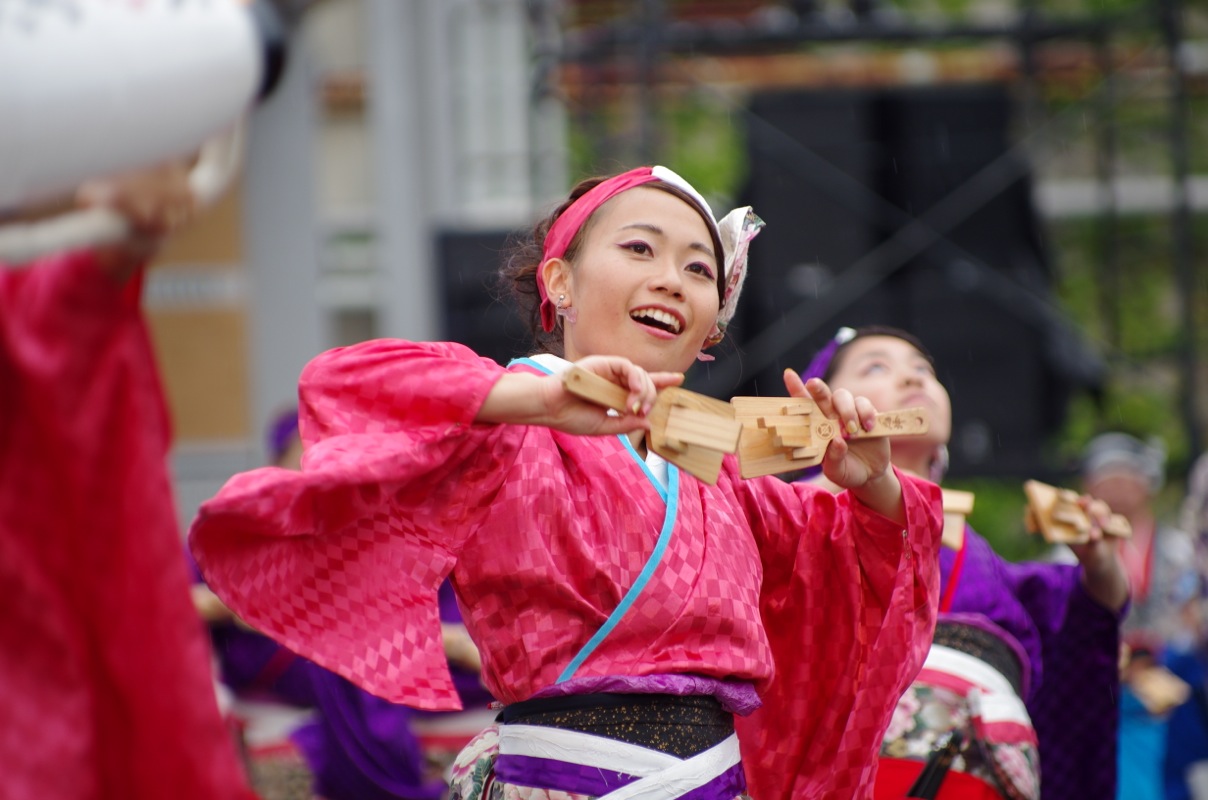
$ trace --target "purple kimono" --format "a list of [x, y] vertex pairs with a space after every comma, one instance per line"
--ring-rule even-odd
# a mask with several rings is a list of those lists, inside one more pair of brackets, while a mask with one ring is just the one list
[[982, 537], [966, 525], [965, 552], [953, 586], [954, 565], [958, 563], [958, 553], [946, 548], [941, 551], [941, 621], [947, 612], [966, 621], [982, 617], [1011, 635], [1015, 641], [1009, 643], [1024, 659], [1024, 700], [1039, 740], [1041, 759], [1041, 795], [1044, 800], [1115, 798], [1116, 770], [1116, 739], [1119, 693], [1119, 615], [1097, 604], [1083, 591], [1080, 566], [1054, 563], [1010, 563], [999, 557]]

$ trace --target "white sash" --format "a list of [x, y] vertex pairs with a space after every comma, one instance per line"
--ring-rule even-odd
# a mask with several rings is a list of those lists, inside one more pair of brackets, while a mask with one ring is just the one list
[[641, 746], [580, 732], [541, 726], [510, 724], [499, 727], [499, 755], [513, 755], [555, 760], [615, 771], [622, 765], [625, 773], [642, 777], [632, 783], [601, 796], [598, 800], [673, 800], [712, 781], [740, 762], [741, 758], [737, 735], [733, 734], [713, 747], [686, 760]]

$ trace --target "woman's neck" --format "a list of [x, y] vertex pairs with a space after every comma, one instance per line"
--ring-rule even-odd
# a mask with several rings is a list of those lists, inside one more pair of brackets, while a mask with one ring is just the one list
[[920, 450], [895, 447], [892, 451], [891, 456], [892, 464], [899, 469], [914, 476], [930, 480], [931, 467], [934, 456], [934, 449]]

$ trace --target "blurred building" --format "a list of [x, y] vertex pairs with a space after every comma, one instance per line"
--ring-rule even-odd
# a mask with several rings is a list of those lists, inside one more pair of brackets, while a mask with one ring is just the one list
[[[296, 401], [296, 380], [305, 362], [324, 349], [384, 335], [428, 340], [453, 336], [465, 317], [499, 313], [500, 306], [484, 302], [486, 265], [493, 266], [505, 233], [530, 223], [537, 210], [566, 189], [563, 109], [533, 88], [535, 56], [547, 31], [531, 23], [526, 0], [325, 0], [309, 10], [291, 48], [284, 82], [252, 116], [243, 184], [170, 246], [149, 281], [147, 302], [176, 426], [175, 470], [182, 523], [230, 474], [265, 462], [262, 428], [276, 409]], [[459, 270], [443, 269], [456, 253]]]

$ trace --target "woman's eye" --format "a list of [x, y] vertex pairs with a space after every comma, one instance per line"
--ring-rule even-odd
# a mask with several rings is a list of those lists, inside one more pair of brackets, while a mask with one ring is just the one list
[[686, 269], [690, 272], [702, 275], [711, 279], [714, 277], [713, 269], [708, 265], [702, 262], [695, 262], [688, 265]]
[[646, 255], [652, 252], [651, 248], [647, 243], [639, 241], [624, 243], [622, 247], [640, 255]]

